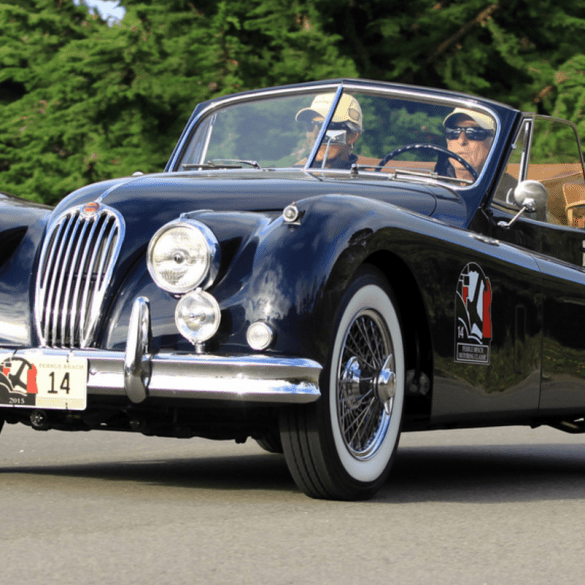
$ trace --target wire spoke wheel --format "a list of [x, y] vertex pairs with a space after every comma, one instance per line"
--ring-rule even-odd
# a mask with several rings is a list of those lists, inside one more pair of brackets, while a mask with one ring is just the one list
[[399, 439], [404, 395], [405, 370], [402, 337], [398, 314], [389, 287], [380, 273], [373, 268], [359, 272], [343, 297], [338, 315], [329, 358], [322, 376], [322, 399], [314, 404], [286, 410], [281, 420], [281, 434], [284, 452], [290, 471], [298, 486], [310, 496], [315, 497], [352, 500], [371, 497], [383, 484], [389, 472]]
[[[339, 424], [344, 441], [349, 451], [358, 459], [365, 459], [375, 452], [385, 434], [390, 418], [376, 391], [376, 383], [388, 357], [394, 353], [391, 340], [380, 315], [372, 310], [366, 310], [356, 316], [347, 334], [338, 373]], [[359, 373], [358, 384], [347, 379], [348, 366]], [[390, 365], [394, 366], [393, 356]]]

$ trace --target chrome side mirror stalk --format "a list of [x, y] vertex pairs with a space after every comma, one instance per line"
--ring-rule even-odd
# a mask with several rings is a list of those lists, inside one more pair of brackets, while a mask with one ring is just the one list
[[530, 212], [536, 212], [536, 203], [532, 198], [527, 198], [524, 202], [524, 204], [515, 216], [508, 222], [502, 221], [498, 222], [498, 227], [505, 229], [511, 228], [514, 224], [525, 211]]
[[498, 222], [498, 227], [505, 229], [509, 229], [520, 217], [524, 212], [535, 213], [538, 219], [545, 219], [546, 215], [548, 200], [548, 193], [545, 187], [540, 182], [532, 180], [526, 180], [519, 183], [513, 191], [513, 195], [514, 203], [520, 208], [517, 214], [508, 222], [502, 221]]

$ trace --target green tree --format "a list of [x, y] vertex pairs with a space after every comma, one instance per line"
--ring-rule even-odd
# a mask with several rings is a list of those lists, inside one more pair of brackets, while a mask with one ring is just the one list
[[341, 34], [344, 41], [339, 47], [344, 55], [353, 55], [360, 77], [404, 82], [469, 92], [499, 100], [524, 109], [547, 111], [552, 106], [540, 95], [552, 84], [560, 67], [582, 49], [585, 30], [585, 4], [580, 0], [415, 0], [406, 3], [395, 0], [336, 0], [314, 0], [322, 16], [325, 30]]
[[[126, 2], [127, 13], [121, 24], [110, 26], [70, 3], [41, 0], [20, 7], [0, 5], [0, 23], [12, 25], [13, 33], [0, 52], [3, 66], [9, 64], [0, 80], [8, 88], [17, 83], [17, 91], [4, 92], [4, 117], [0, 122], [2, 189], [53, 204], [68, 192], [87, 183], [138, 171], [161, 171], [195, 103], [217, 96], [255, 87], [311, 79], [315, 73], [321, 77], [357, 74], [350, 57], [338, 57], [334, 35], [323, 34], [310, 3], [290, 3], [284, 10], [276, 1], [250, 0], [193, 3], [177, 0], [168, 3]], [[29, 59], [17, 58], [26, 39], [41, 17], [53, 26], [50, 46], [46, 37], [37, 38]], [[34, 54], [42, 47], [42, 56]], [[32, 5], [38, 10], [33, 16]]]
[[[61, 76], [55, 80], [49, 73], [60, 53], [73, 43], [82, 42], [91, 35], [100, 22], [89, 16], [85, 7], [77, 7], [71, 3], [64, 3], [48, 0], [18, 0], [10, 4], [0, 4], [0, 28], [3, 32], [0, 38], [0, 101], [3, 115], [0, 120], [0, 168], [2, 189], [40, 201], [55, 188], [60, 190], [63, 179], [69, 173], [69, 145], [65, 143], [67, 129], [59, 118], [51, 120], [56, 126], [50, 132], [46, 122], [58, 101], [53, 95], [60, 95], [59, 86], [66, 80]], [[61, 190], [66, 190], [73, 184], [64, 184]], [[44, 186], [52, 183], [49, 189]]]
[[198, 102], [241, 90], [341, 76], [369, 78], [460, 90], [504, 101], [519, 108], [559, 115], [576, 121], [584, 138], [583, 104], [585, 95], [584, 57], [580, 48], [585, 28], [585, 5], [579, 0], [414, 0], [407, 3], [390, 0], [239, 0], [123, 0], [127, 12], [121, 23], [111, 26], [71, 0], [0, 0], [0, 105], [0, 189], [52, 204], [74, 189], [95, 180], [162, 169], [192, 109]]
[[585, 140], [585, 55], [580, 54], [574, 56], [565, 63], [561, 65], [555, 75], [554, 84], [546, 87], [554, 96], [554, 106], [551, 113], [556, 116], [570, 120], [576, 124], [581, 139]]

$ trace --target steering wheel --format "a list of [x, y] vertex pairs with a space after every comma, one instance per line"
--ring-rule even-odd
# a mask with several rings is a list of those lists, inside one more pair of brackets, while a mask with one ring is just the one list
[[[475, 181], [478, 177], [478, 173], [473, 166], [459, 155], [451, 151], [444, 147], [432, 144], [417, 143], [413, 143], [395, 149], [383, 157], [378, 164], [377, 172], [380, 172], [382, 167], [389, 161], [405, 152], [408, 152], [414, 150], [432, 150], [440, 153], [435, 169], [438, 173], [439, 168], [446, 166], [449, 157], [459, 161], [471, 175]], [[445, 174], [444, 172], [440, 174]]]

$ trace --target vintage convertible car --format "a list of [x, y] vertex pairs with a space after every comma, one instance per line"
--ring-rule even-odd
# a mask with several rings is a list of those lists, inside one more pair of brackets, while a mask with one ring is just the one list
[[549, 425], [572, 432], [585, 431], [585, 339], [580, 324], [585, 315], [585, 186], [582, 153], [575, 127], [569, 122], [514, 110], [502, 104], [450, 92], [358, 80], [342, 79], [253, 91], [198, 104], [163, 172], [105, 181], [78, 189], [52, 210], [0, 195], [0, 423], [24, 423], [35, 429], [135, 431], [148, 435], [258, 441], [268, 451], [283, 452], [294, 481], [308, 496], [353, 500], [372, 496], [386, 481], [402, 431], [497, 425]]

